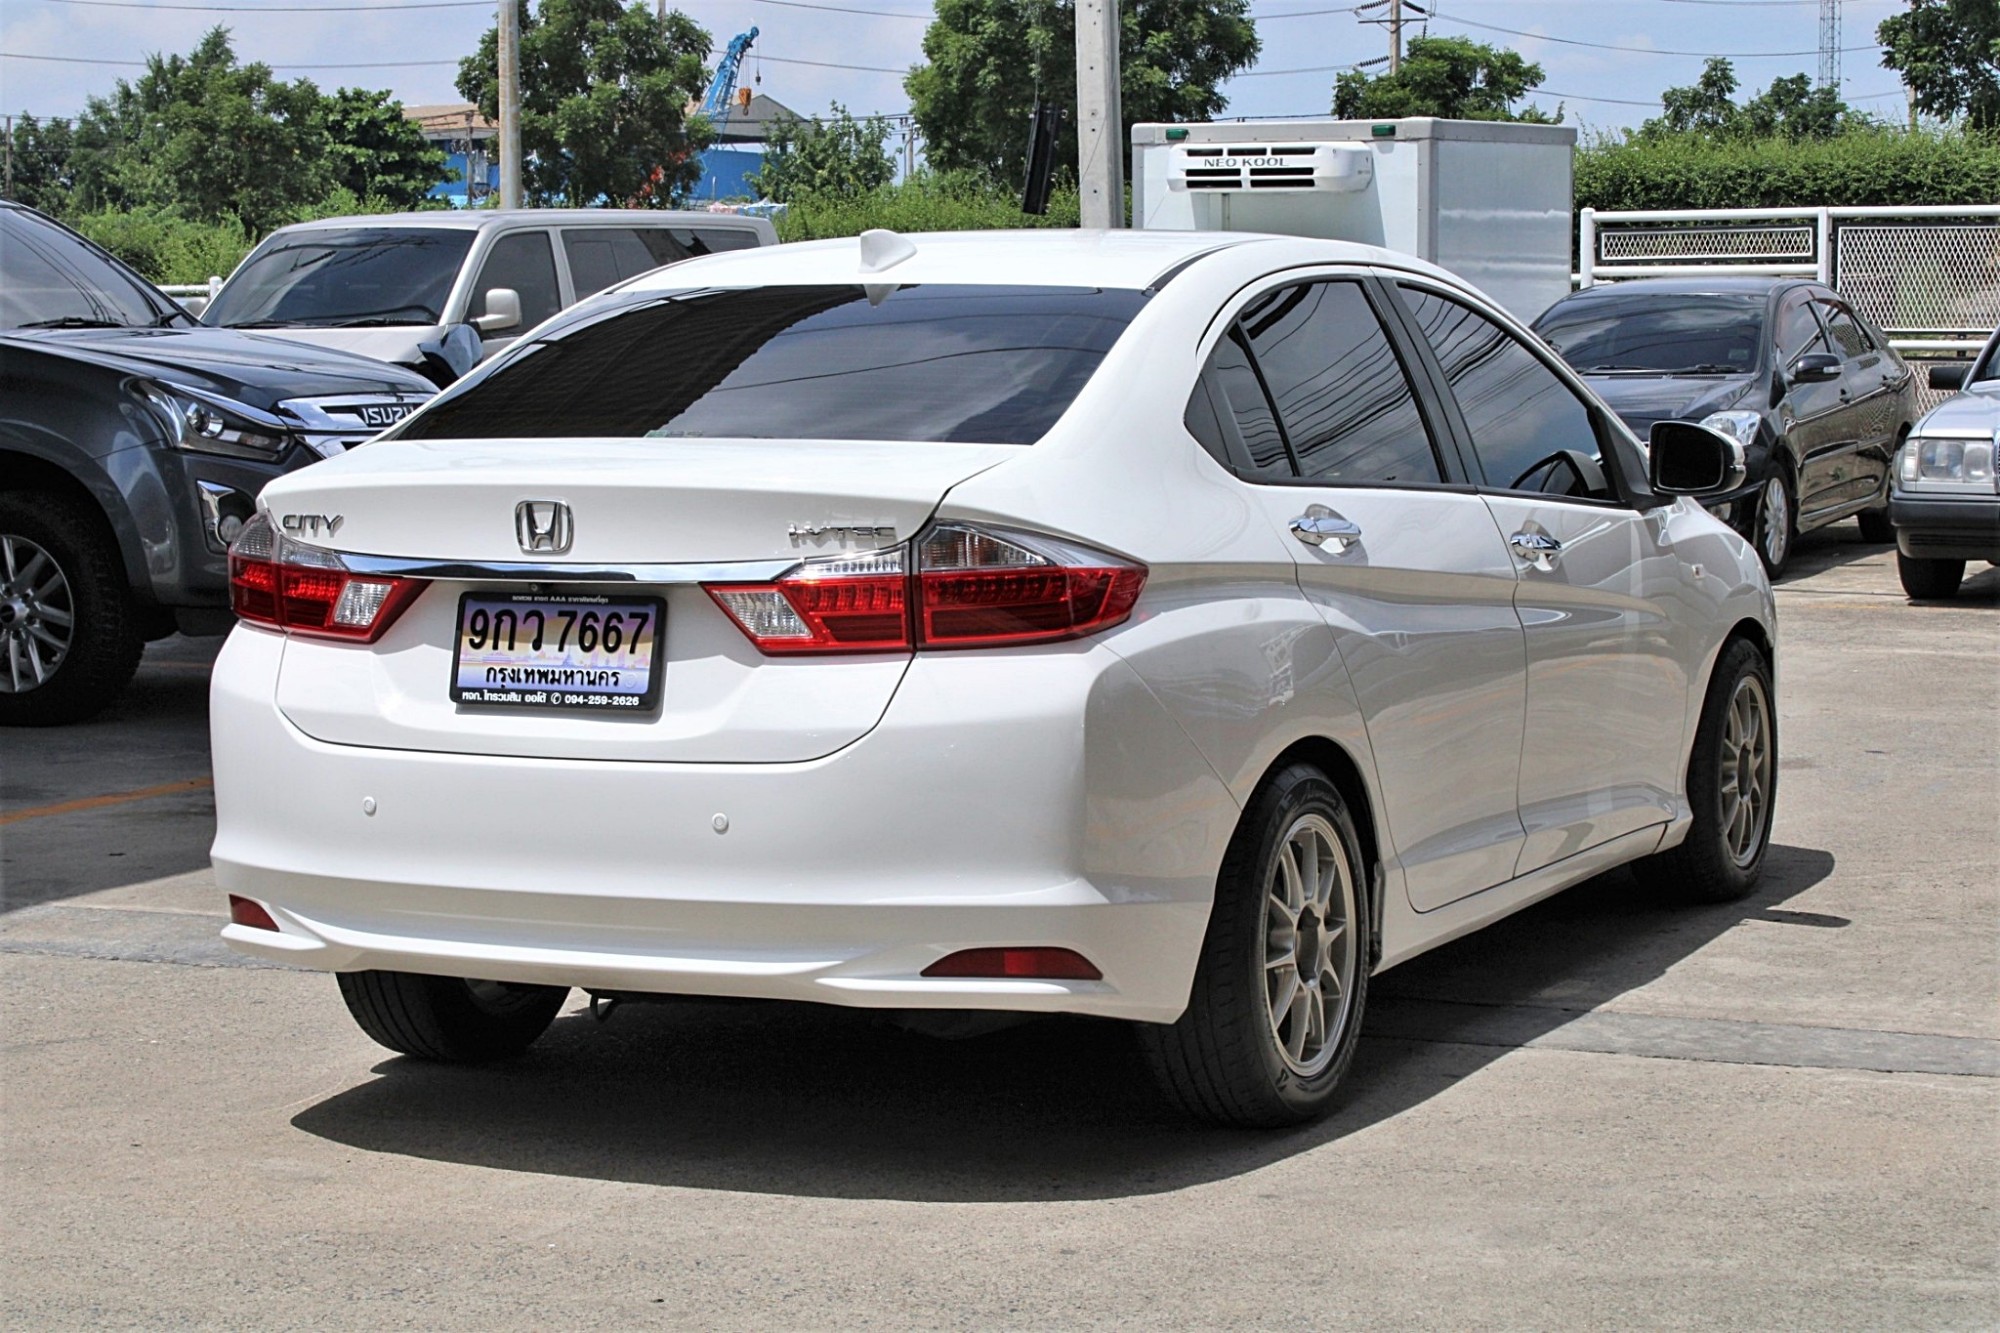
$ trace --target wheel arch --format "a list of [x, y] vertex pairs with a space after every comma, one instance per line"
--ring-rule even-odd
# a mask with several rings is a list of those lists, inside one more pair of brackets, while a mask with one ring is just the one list
[[1381, 828], [1378, 807], [1359, 761], [1341, 743], [1323, 735], [1301, 737], [1281, 752], [1260, 776], [1255, 788], [1260, 789], [1276, 774], [1296, 763], [1305, 763], [1324, 773], [1353, 813], [1356, 832], [1362, 842], [1361, 852], [1368, 869], [1370, 908], [1369, 966], [1374, 967], [1380, 960], [1386, 874], [1384, 849], [1388, 844]]
[[128, 586], [139, 600], [151, 601], [151, 584], [143, 564], [136, 526], [111, 480], [105, 476], [97, 486], [63, 464], [38, 451], [20, 448], [11, 440], [0, 440], [0, 476], [6, 479], [1, 489], [11, 492], [30, 492], [65, 496], [83, 505], [101, 520], [101, 534], [109, 540], [125, 570]]

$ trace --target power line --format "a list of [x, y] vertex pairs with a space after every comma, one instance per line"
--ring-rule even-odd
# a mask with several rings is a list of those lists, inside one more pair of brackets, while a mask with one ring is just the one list
[[[1791, 51], [1722, 52], [1678, 50], [1591, 42], [1487, 24], [1435, 11], [1431, 17], [1437, 20], [1509, 35], [1566, 45], [1632, 54], [1671, 56], [1698, 56], [1734, 59], [1778, 57], [1819, 56], [1819, 48]], [[1877, 43], [1843, 49], [1854, 53], [1881, 49]]]
[[251, 13], [365, 12], [465, 8], [494, 8], [493, 0], [403, 0], [377, 5], [345, 3], [333, 4], [301, 4], [247, 5], [151, 2], [144, 0], [42, 0], [42, 2], [83, 6], [144, 10]]
[[[389, 61], [326, 63], [270, 63], [269, 69], [289, 71], [328, 71], [383, 68], [458, 67], [461, 62], [456, 59], [443, 60]], [[0, 51], [0, 58], [58, 63], [150, 69], [150, 61], [141, 61], [72, 57]], [[760, 54], [760, 59], [778, 64], [900, 75], [907, 72], [905, 68], [875, 66], [786, 58]]]

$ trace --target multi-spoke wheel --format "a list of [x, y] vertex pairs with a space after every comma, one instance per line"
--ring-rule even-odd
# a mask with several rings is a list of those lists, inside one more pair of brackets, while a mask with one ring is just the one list
[[1797, 532], [1795, 508], [1790, 478], [1783, 466], [1774, 462], [1772, 472], [1758, 492], [1754, 542], [1769, 577], [1775, 579], [1786, 567]]
[[1777, 782], [1777, 733], [1770, 668], [1761, 651], [1745, 640], [1735, 640], [1723, 650], [1711, 678], [1687, 773], [1687, 796], [1693, 820], [1681, 845], [1633, 864], [1633, 872], [1644, 881], [1670, 893], [1696, 901], [1713, 902], [1740, 899], [1753, 888], [1769, 844]]
[[1295, 1123], [1325, 1111], [1354, 1053], [1364, 1009], [1369, 967], [1368, 881], [1355, 828], [1339, 790], [1316, 768], [1293, 764], [1269, 778], [1244, 815], [1223, 865], [1187, 1009], [1173, 1025], [1141, 1025], [1142, 1040], [1166, 1092], [1190, 1113], [1221, 1123], [1254, 1127]]
[[79, 720], [101, 710], [129, 682], [144, 646], [122, 566], [100, 512], [66, 496], [13, 492], [0, 495], [0, 660], [0, 725], [50, 725]]

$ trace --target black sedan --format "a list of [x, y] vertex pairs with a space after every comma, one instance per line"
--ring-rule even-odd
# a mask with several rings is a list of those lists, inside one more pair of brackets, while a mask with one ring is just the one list
[[1910, 367], [1842, 297], [1822, 284], [1796, 279], [1691, 277], [1636, 280], [1586, 289], [1552, 305], [1533, 326], [1643, 439], [1659, 419], [1692, 420], [1733, 435], [1745, 444], [1749, 468], [1745, 488], [1710, 505], [1755, 544], [1772, 577], [1784, 569], [1798, 533], [1855, 515], [1867, 541], [1894, 541], [1887, 513], [1891, 465], [1917, 414], [1916, 383]]

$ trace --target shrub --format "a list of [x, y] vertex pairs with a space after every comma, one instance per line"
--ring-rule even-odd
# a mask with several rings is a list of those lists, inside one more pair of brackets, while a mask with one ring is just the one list
[[146, 278], [160, 285], [204, 283], [211, 276], [227, 276], [253, 245], [252, 238], [234, 220], [211, 224], [193, 222], [165, 210], [139, 209], [128, 211], [104, 211], [66, 219], [71, 227], [130, 265]]
[[901, 232], [976, 230], [1027, 227], [1074, 227], [1079, 225], [1079, 202], [1075, 188], [1061, 187], [1052, 192], [1048, 213], [1040, 217], [1021, 213], [1018, 197], [969, 174], [921, 173], [906, 182], [851, 196], [808, 194], [794, 199], [776, 223], [782, 241], [851, 236], [880, 227]]
[[1885, 205], [1889, 206], [1986, 204], [2000, 199], [2000, 137], [1971, 132], [1938, 133], [1869, 126], [1824, 141], [1730, 140], [1694, 134], [1645, 139], [1602, 139], [1581, 147], [1575, 157], [1575, 205], [1610, 210]]

